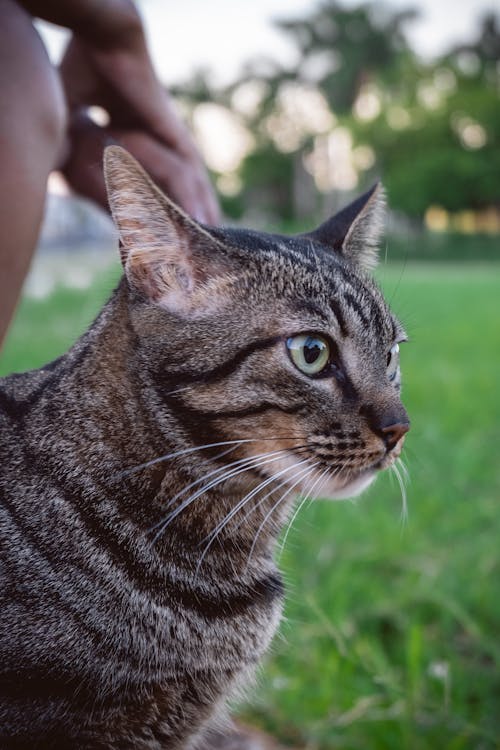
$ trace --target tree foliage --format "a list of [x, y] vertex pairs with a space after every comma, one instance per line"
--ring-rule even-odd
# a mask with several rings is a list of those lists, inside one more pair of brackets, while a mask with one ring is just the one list
[[[388, 190], [391, 205], [410, 216], [420, 219], [432, 203], [451, 211], [500, 206], [500, 29], [498, 17], [492, 12], [483, 17], [474, 35], [431, 62], [423, 62], [412, 48], [405, 32], [417, 15], [414, 10], [396, 11], [374, 2], [347, 8], [338, 0], [324, 0], [303, 17], [278, 20], [276, 24], [296, 48], [295, 63], [286, 66], [268, 58], [248, 62], [240, 79], [224, 90], [214, 90], [200, 72], [183, 92], [194, 104], [212, 99], [230, 107], [234, 93], [245, 83], [258, 81], [263, 93], [254, 111], [240, 116], [253, 136], [254, 147], [240, 165], [239, 174], [243, 186], [239, 201], [232, 198], [228, 205], [263, 204], [282, 218], [292, 218], [296, 212], [297, 180], [308, 176], [296, 166], [309, 164], [319, 133], [305, 132], [293, 142], [283, 145], [278, 137], [285, 115], [293, 127], [295, 114], [280, 112], [283, 91], [292, 84], [320, 92], [332, 114], [330, 133], [341, 127], [351, 135], [353, 150], [360, 145], [375, 155], [370, 164], [356, 165], [360, 185], [381, 176]], [[371, 110], [361, 105], [370, 96]], [[321, 138], [328, 138], [329, 132], [321, 132]]]

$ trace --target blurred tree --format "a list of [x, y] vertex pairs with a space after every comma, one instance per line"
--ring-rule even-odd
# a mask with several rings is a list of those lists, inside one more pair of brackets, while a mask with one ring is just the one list
[[203, 67], [199, 67], [194, 70], [189, 79], [179, 85], [172, 85], [168, 88], [174, 96], [188, 101], [192, 107], [200, 103], [218, 101], [221, 94], [220, 90], [212, 84], [210, 70]]
[[[290, 193], [290, 199], [284, 200], [285, 189], [281, 180], [291, 174], [297, 179], [299, 158], [310, 151], [314, 133], [305, 131], [294, 148], [280, 148], [275, 116], [280, 105], [280, 96], [291, 83], [314, 88], [321, 92], [336, 120], [352, 129], [353, 109], [364, 87], [374, 82], [385, 91], [392, 91], [395, 98], [402, 96], [410, 80], [416, 80], [416, 59], [406, 39], [403, 27], [417, 16], [414, 10], [395, 12], [381, 6], [366, 3], [353, 8], [345, 8], [336, 0], [325, 0], [303, 18], [276, 20], [276, 24], [292, 41], [297, 50], [296, 62], [287, 67], [261, 59], [247, 65], [244, 75], [233, 87], [233, 91], [246, 82], [258, 80], [265, 83], [265, 93], [259, 107], [248, 120], [248, 125], [257, 136], [258, 149], [256, 154], [250, 154], [242, 166], [241, 174], [246, 191], [266, 202], [267, 206], [274, 206], [282, 218], [300, 215], [300, 207], [293, 205], [295, 197], [302, 194], [296, 189]], [[271, 193], [263, 190], [263, 182], [266, 178], [273, 187]], [[291, 164], [287, 171], [284, 166], [288, 159]], [[259, 163], [263, 170], [255, 168]]]
[[[393, 102], [372, 122], [362, 124], [354, 118], [350, 124], [357, 138], [370, 143], [377, 153], [377, 160], [387, 186], [391, 205], [414, 217], [422, 217], [430, 204], [437, 204], [452, 212], [467, 209], [479, 209], [500, 204], [500, 134], [498, 126], [500, 119], [500, 32], [497, 19], [489, 13], [484, 17], [476, 40], [456, 47], [431, 64], [419, 67], [418, 74], [404, 96]], [[391, 114], [396, 106], [408, 116], [404, 126], [397, 129], [391, 126]]]
[[[242, 186], [238, 194], [230, 192], [224, 203], [228, 211], [239, 215], [245, 206], [285, 219], [301, 216], [299, 202], [305, 202], [308, 212], [318, 203], [307, 195], [316, 190], [309, 172], [313, 173], [319, 190], [355, 187], [356, 172], [362, 184], [381, 176], [387, 187], [391, 206], [419, 220], [433, 203], [448, 210], [477, 209], [500, 204], [500, 96], [500, 23], [494, 12], [484, 16], [476, 35], [430, 63], [420, 60], [408, 42], [404, 31], [417, 15], [414, 10], [395, 11], [373, 2], [346, 9], [339, 0], [324, 0], [302, 18], [276, 20], [276, 24], [292, 42], [297, 52], [293, 64], [286, 66], [264, 57], [249, 62], [237, 82], [223, 89], [212, 86], [208, 72], [200, 71], [179, 91], [194, 107], [204, 102], [215, 102], [232, 109], [253, 137], [253, 145], [236, 174]], [[349, 177], [327, 180], [329, 170], [339, 169], [340, 154], [332, 152], [342, 140]]]
[[388, 85], [397, 83], [397, 72], [408, 56], [413, 56], [404, 33], [404, 26], [418, 15], [413, 9], [400, 12], [391, 11], [378, 4], [362, 4], [353, 8], [346, 8], [336, 0], [325, 0], [305, 19], [276, 21], [276, 26], [291, 36], [300, 54], [294, 71], [295, 79], [315, 82], [326, 96], [335, 114], [342, 115], [350, 113], [364, 83], [376, 77]]
[[268, 143], [247, 156], [243, 163], [240, 171], [243, 185], [243, 194], [248, 202], [265, 215], [272, 214], [286, 220], [294, 218], [293, 191], [293, 183], [294, 175], [293, 160], [289, 154], [281, 153]]
[[463, 53], [470, 53], [476, 55], [482, 69], [489, 73], [495, 70], [500, 59], [500, 28], [498, 16], [491, 12], [487, 12], [482, 19], [480, 29], [477, 39], [471, 43], [462, 44], [454, 48], [448, 56], [453, 59], [459, 57]]

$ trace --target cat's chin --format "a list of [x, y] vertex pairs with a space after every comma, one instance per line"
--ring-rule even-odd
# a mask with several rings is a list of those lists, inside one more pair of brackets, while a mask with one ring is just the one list
[[322, 490], [321, 495], [324, 499], [339, 500], [355, 497], [359, 495], [371, 485], [377, 476], [377, 472], [372, 469], [361, 472], [358, 476], [343, 481], [340, 477], [332, 479]]
[[342, 475], [336, 474], [327, 480], [322, 473], [309, 475], [305, 481], [295, 485], [297, 494], [301, 496], [307, 496], [314, 499], [341, 500], [358, 496], [371, 485], [379, 473], [378, 467], [373, 466], [362, 470], [355, 474], [351, 473]]

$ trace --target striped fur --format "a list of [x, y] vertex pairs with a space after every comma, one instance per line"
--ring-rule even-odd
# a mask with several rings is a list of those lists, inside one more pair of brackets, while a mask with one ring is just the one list
[[[356, 243], [349, 247], [349, 227], [367, 222], [360, 204], [338, 247], [324, 234], [290, 238], [232, 229], [208, 229], [195, 224], [164, 198], [127, 154], [115, 148], [107, 156], [109, 198], [121, 237], [125, 276], [95, 322], [67, 354], [44, 368], [0, 380], [0, 748], [107, 748], [143, 750], [207, 747], [208, 736], [224, 719], [224, 702], [249, 680], [279, 623], [283, 588], [272, 557], [276, 539], [292, 511], [294, 494], [307, 493], [340, 497], [358, 492], [400, 453], [402, 439], [389, 450], [381, 437], [380, 426], [408, 420], [399, 400], [399, 379], [390, 383], [386, 373], [388, 350], [405, 335], [374, 284], [350, 255], [362, 245], [358, 228], [350, 229]], [[336, 349], [336, 368], [332, 376], [311, 380], [298, 371], [287, 354], [286, 338], [308, 330], [328, 335]]]

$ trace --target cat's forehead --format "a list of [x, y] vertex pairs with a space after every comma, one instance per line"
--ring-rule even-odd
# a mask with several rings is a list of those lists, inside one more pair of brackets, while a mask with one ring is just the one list
[[313, 246], [317, 244], [304, 237], [298, 236], [289, 236], [233, 227], [218, 227], [209, 229], [211, 234], [224, 244], [235, 249], [247, 252], [253, 257], [270, 255], [297, 254], [305, 259], [310, 258]]
[[[340, 318], [346, 327], [364, 330], [367, 335], [375, 334], [376, 338], [402, 337], [404, 332], [400, 324], [390, 311], [377, 285], [371, 277], [345, 260], [335, 252], [306, 236], [286, 236], [236, 228], [217, 228], [209, 231], [221, 242], [239, 253], [243, 252], [252, 265], [262, 268], [261, 284], [272, 276], [283, 274], [287, 280], [286, 289], [291, 293], [335, 311], [335, 317]], [[274, 273], [268, 274], [271, 267]]]
[[330, 282], [340, 282], [341, 277], [353, 274], [353, 269], [336, 253], [305, 235], [289, 236], [244, 229], [223, 227], [225, 228], [211, 228], [210, 232], [246, 265], [262, 269], [263, 275], [269, 277], [269, 270], [272, 269], [286, 277], [287, 281], [298, 286], [301, 279], [309, 289], [316, 287], [318, 292]]

